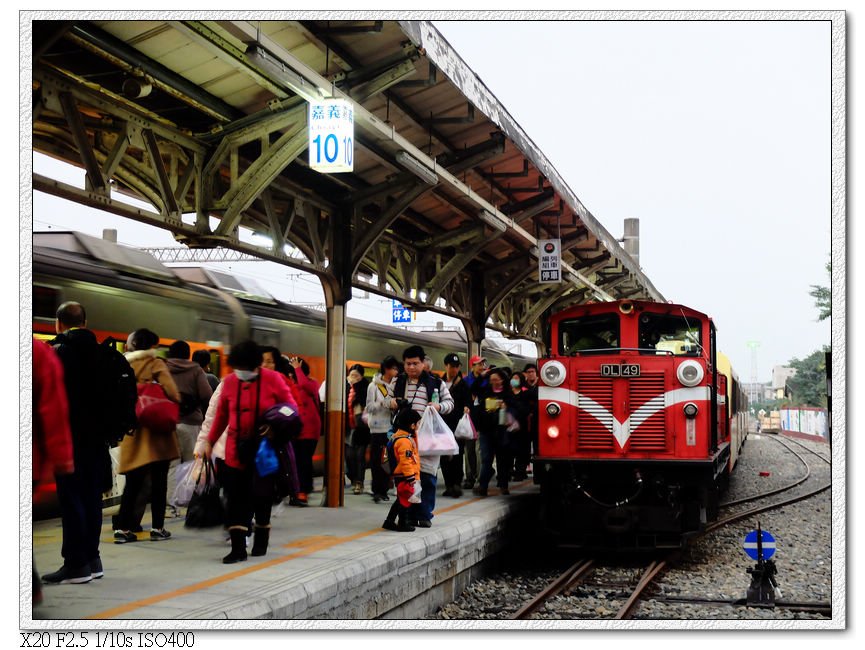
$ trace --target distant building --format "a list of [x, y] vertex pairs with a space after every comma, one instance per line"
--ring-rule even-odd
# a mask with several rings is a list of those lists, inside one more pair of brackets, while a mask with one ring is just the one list
[[770, 383], [744, 383], [743, 388], [749, 399], [753, 401], [764, 402], [773, 400], [775, 396], [775, 392]]
[[781, 399], [785, 397], [786, 393], [786, 386], [787, 380], [796, 375], [797, 371], [795, 368], [784, 366], [775, 366], [772, 370], [772, 382], [771, 386], [773, 393], [773, 397], [777, 399]]

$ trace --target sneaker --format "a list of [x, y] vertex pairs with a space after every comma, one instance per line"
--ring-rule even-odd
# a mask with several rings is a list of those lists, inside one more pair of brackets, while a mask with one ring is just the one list
[[379, 503], [383, 501], [384, 500], [381, 495], [377, 494], [375, 494], [374, 496], [373, 494], [373, 499], [374, 503]]
[[510, 493], [509, 488], [506, 486], [500, 488], [500, 494], [503, 495], [509, 495]]
[[473, 494], [478, 496], [485, 497], [489, 494], [487, 488], [484, 488], [479, 486], [474, 488], [473, 487], [472, 493], [473, 491]]
[[394, 522], [390, 521], [385, 521], [382, 526], [383, 529], [394, 531], [398, 531], [399, 529], [398, 525]]
[[463, 483], [462, 487], [467, 490], [469, 489], [473, 489], [474, 485], [474, 481], [466, 479]]
[[308, 507], [308, 500], [303, 500], [296, 498], [291, 497], [289, 501], [289, 506], [302, 507]]
[[449, 486], [443, 491], [442, 496], [449, 496], [449, 497], [453, 496], [453, 488]]
[[137, 542], [138, 540], [137, 536], [133, 532], [129, 531], [115, 530], [114, 535], [114, 544], [122, 544], [130, 542]]
[[419, 520], [417, 521], [412, 523], [416, 526], [422, 528], [430, 528], [431, 526], [431, 521], [429, 520]]
[[92, 579], [98, 579], [103, 577], [104, 573], [103, 568], [100, 556], [90, 561], [89, 565], [91, 573]]
[[353, 486], [352, 491], [354, 495], [362, 495], [364, 490], [363, 489], [363, 485], [359, 483], [357, 483]]
[[153, 541], [166, 540], [171, 537], [171, 533], [163, 528], [161, 529], [152, 529], [150, 532], [150, 539]]
[[48, 574], [42, 576], [42, 581], [46, 583], [57, 584], [81, 584], [90, 582], [93, 578], [89, 564], [74, 570], [64, 564], [58, 571]]
[[453, 498], [458, 498], [462, 496], [463, 492], [462, 488], [460, 488], [457, 484], [457, 486], [452, 487], [450, 496]]

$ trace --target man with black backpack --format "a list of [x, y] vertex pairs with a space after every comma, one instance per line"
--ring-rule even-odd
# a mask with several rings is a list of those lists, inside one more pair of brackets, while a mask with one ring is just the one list
[[65, 564], [57, 571], [41, 577], [45, 583], [75, 584], [88, 582], [103, 575], [99, 544], [102, 527], [102, 493], [111, 489], [113, 480], [109, 446], [115, 444], [136, 426], [135, 409], [137, 393], [134, 373], [123, 355], [112, 346], [111, 342], [99, 344], [94, 334], [86, 328], [86, 315], [83, 306], [76, 302], [67, 302], [58, 307], [55, 324], [58, 335], [52, 343], [64, 369], [64, 380], [69, 409], [75, 469], [73, 473], [56, 477], [57, 492], [62, 518], [62, 556]]

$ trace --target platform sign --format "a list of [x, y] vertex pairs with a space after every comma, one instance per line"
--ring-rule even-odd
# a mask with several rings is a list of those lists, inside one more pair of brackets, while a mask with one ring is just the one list
[[349, 172], [353, 170], [354, 134], [354, 122], [353, 105], [349, 101], [341, 99], [329, 99], [310, 102], [308, 120], [309, 164], [312, 169], [324, 173]]
[[[772, 557], [776, 550], [776, 545], [774, 537], [766, 531], [759, 531], [762, 550], [762, 559], [766, 560]], [[754, 530], [747, 534], [745, 538], [744, 547], [745, 551], [751, 559], [757, 560], [761, 559], [758, 552], [758, 531]]]
[[413, 314], [411, 310], [407, 309], [397, 300], [392, 300], [392, 321], [394, 324], [403, 323], [411, 323]]
[[561, 283], [561, 270], [560, 239], [538, 239], [539, 263], [539, 283]]

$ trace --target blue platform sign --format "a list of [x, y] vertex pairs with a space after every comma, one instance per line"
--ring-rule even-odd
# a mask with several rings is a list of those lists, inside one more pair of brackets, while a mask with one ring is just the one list
[[396, 324], [401, 323], [412, 323], [412, 314], [411, 310], [407, 309], [397, 300], [392, 300], [392, 323]]
[[[744, 546], [745, 551], [753, 560], [759, 560], [758, 553], [758, 531], [754, 530], [747, 534], [745, 539]], [[762, 559], [766, 560], [772, 557], [776, 550], [776, 545], [774, 537], [769, 533], [765, 531], [761, 531], [761, 540], [763, 556]]]

